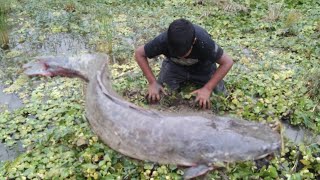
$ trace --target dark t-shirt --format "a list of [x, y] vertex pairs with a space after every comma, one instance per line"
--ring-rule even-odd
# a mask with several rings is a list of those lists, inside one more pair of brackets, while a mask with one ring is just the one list
[[197, 39], [189, 56], [184, 59], [181, 59], [177, 57], [173, 57], [170, 53], [168, 49], [167, 31], [162, 33], [154, 39], [146, 44], [144, 47], [145, 53], [148, 58], [153, 58], [157, 56], [162, 54], [166, 56], [170, 60], [180, 65], [187, 66], [203, 64], [210, 64], [214, 63], [222, 57], [223, 51], [221, 47], [213, 41], [207, 31], [200, 27], [201, 26], [194, 25], [195, 31], [195, 35]]

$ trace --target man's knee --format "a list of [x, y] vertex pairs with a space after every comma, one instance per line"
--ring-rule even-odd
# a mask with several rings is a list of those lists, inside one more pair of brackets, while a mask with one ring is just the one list
[[214, 89], [214, 93], [217, 94], [225, 96], [229, 95], [228, 94], [228, 92], [225, 86], [225, 84], [223, 80], [221, 80]]
[[158, 82], [163, 85], [165, 85], [171, 90], [176, 91], [174, 90], [179, 90], [182, 83], [186, 81], [186, 70], [183, 68], [176, 65], [172, 63], [167, 60], [164, 60], [161, 67], [159, 76], [158, 77]]

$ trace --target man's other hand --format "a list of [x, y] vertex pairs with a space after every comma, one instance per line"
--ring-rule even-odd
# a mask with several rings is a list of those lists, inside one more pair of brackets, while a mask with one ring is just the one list
[[210, 96], [212, 92], [212, 91], [205, 87], [203, 87], [201, 88], [196, 90], [190, 93], [192, 94], [196, 94], [196, 100], [194, 101], [199, 102], [199, 106], [204, 109], [210, 109], [211, 107]]
[[159, 101], [160, 99], [160, 94], [161, 92], [165, 94], [166, 95], [167, 95], [164, 89], [159, 83], [155, 82], [150, 84], [149, 83], [148, 91], [148, 95], [147, 95], [149, 103], [155, 103]]

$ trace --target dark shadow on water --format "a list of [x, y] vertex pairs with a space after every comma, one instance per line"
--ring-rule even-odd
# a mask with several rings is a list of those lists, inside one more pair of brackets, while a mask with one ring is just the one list
[[12, 147], [10, 147], [10, 148], [1, 143], [0, 144], [0, 161], [6, 161], [15, 159], [17, 156], [25, 151], [22, 146], [21, 142], [18, 142], [17, 144]]

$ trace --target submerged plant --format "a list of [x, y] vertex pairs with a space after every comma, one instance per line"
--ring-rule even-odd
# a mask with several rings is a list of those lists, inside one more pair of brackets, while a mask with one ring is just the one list
[[101, 19], [100, 34], [100, 38], [101, 38], [97, 45], [97, 50], [101, 52], [104, 52], [108, 54], [112, 54], [113, 50], [113, 45], [112, 38], [113, 40], [112, 25], [111, 26], [112, 21], [107, 17], [102, 17]]
[[320, 32], [320, 19], [319, 19], [316, 25], [316, 31], [319, 32]]
[[238, 3], [231, 0], [229, 0], [224, 6], [224, 10], [228, 12], [247, 12], [248, 10], [248, 8], [244, 5]]
[[10, 9], [10, 1], [4, 0], [0, 0], [0, 13], [3, 14], [8, 14]]
[[267, 21], [274, 21], [278, 20], [281, 14], [282, 10], [283, 3], [269, 3], [268, 8], [268, 14], [266, 18]]
[[286, 19], [284, 23], [285, 31], [286, 31], [285, 34], [290, 35], [297, 35], [299, 31], [298, 32], [297, 26], [296, 26], [302, 15], [301, 14], [301, 13], [296, 10], [291, 10], [288, 14]]
[[[247, 12], [248, 10], [248, 4], [250, 4], [250, 0], [243, 3], [239, 3], [234, 1], [235, 0], [210, 0], [213, 4], [218, 6], [222, 9], [227, 12], [237, 13], [238, 12]], [[198, 0], [197, 3], [199, 4], [203, 4], [204, 2], [204, 0]]]
[[320, 102], [320, 72], [320, 68], [316, 66], [317, 67], [312, 68], [308, 74], [307, 80], [309, 92], [309, 96], [315, 101], [319, 104]]
[[7, 19], [7, 15], [9, 8], [9, 6], [7, 2], [3, 0], [0, 0], [0, 45], [2, 49], [7, 49], [10, 47], [8, 46], [9, 42], [8, 28]]
[[67, 2], [64, 6], [64, 10], [68, 12], [75, 12], [76, 10], [76, 6], [74, 2], [71, 1]]
[[301, 17], [301, 13], [300, 13], [296, 10], [291, 10], [287, 16], [287, 18], [285, 22], [285, 26], [288, 28], [289, 28], [296, 24], [300, 18]]

